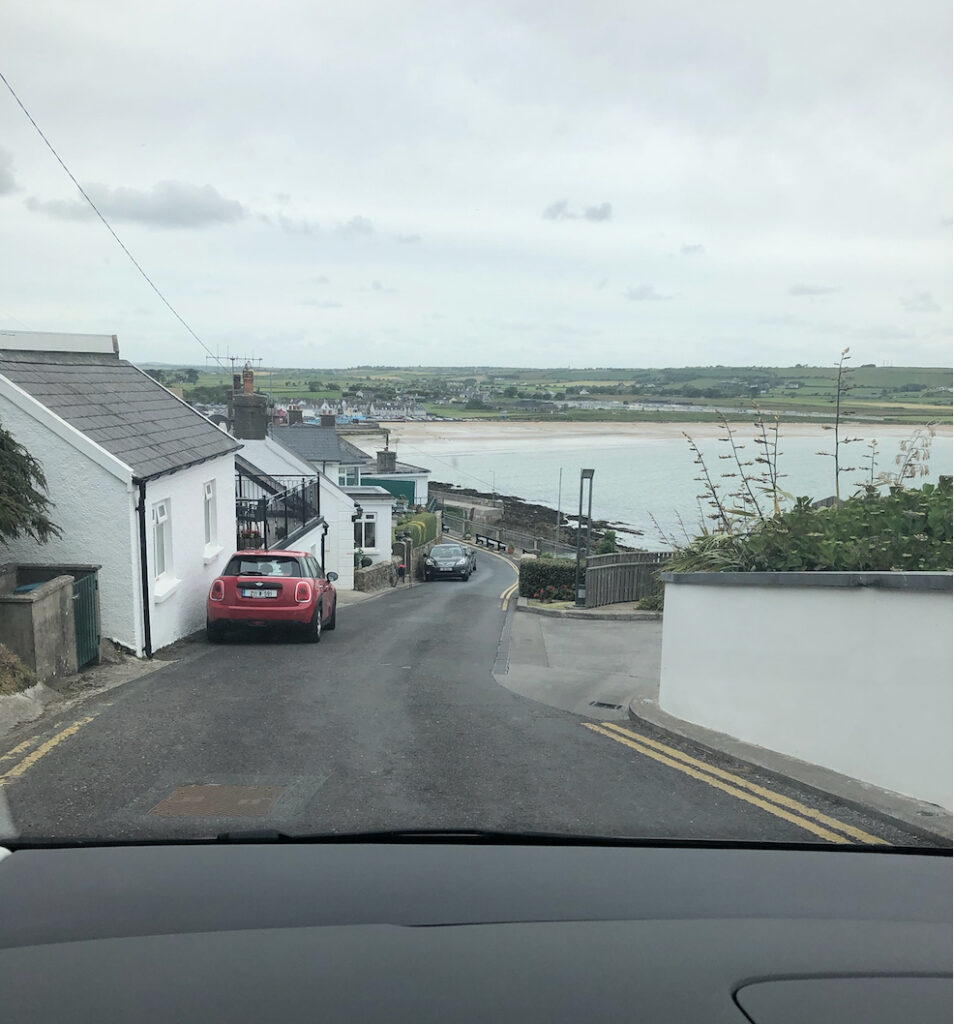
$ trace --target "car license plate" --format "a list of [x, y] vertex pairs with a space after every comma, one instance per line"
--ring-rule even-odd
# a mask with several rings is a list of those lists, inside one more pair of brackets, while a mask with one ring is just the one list
[[243, 596], [247, 598], [276, 598], [278, 595], [278, 591], [274, 589], [263, 589], [259, 590], [243, 590]]

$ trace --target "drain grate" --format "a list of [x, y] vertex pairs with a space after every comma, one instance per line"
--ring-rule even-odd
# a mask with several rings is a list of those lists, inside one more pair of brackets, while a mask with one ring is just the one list
[[603, 709], [618, 710], [622, 710], [622, 706], [623, 705], [594, 700], [589, 702], [590, 706], [597, 707]]

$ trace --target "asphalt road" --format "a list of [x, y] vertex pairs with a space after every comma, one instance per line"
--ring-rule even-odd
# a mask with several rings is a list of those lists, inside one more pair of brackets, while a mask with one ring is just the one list
[[623, 836], [794, 842], [885, 841], [894, 845], [927, 843], [883, 820], [795, 786], [631, 725], [573, 714], [520, 696], [493, 679], [506, 671], [509, 622], [500, 596], [516, 577], [510, 565], [484, 552], [479, 572], [467, 583], [444, 581], [405, 588], [339, 610], [338, 627], [315, 646], [282, 637], [253, 637], [218, 646], [185, 643], [168, 666], [11, 733], [0, 745], [0, 823], [25, 837], [148, 838], [198, 836], [265, 828], [298, 834], [404, 828], [495, 829]]

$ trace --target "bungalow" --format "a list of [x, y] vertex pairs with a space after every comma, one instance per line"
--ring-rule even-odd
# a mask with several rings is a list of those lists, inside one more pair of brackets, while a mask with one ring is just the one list
[[98, 563], [102, 634], [139, 655], [147, 655], [203, 627], [207, 591], [235, 537], [235, 453], [241, 444], [129, 362], [120, 359], [116, 336], [0, 331], [0, 423], [40, 461], [46, 475], [53, 517], [63, 534], [41, 546], [29, 537], [19, 537], [0, 549], [0, 562], [63, 564]]

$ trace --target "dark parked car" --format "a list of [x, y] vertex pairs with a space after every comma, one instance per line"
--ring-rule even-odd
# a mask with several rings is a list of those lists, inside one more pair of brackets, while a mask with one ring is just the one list
[[463, 545], [450, 543], [443, 543], [433, 547], [425, 559], [424, 566], [425, 579], [450, 578], [457, 577], [466, 581], [476, 569], [476, 553], [470, 548]]
[[207, 602], [207, 637], [212, 643], [221, 641], [229, 628], [241, 626], [265, 627], [279, 625], [290, 625], [301, 628], [310, 642], [319, 642], [323, 630], [334, 630], [336, 622], [336, 592], [332, 582], [338, 578], [335, 572], [325, 573], [315, 557], [307, 552], [290, 550], [256, 550], [235, 552], [223, 572], [212, 582]]

